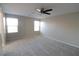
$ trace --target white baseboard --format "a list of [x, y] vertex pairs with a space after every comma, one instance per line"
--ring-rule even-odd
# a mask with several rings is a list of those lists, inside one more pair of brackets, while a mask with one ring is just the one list
[[66, 44], [70, 46], [72, 46], [78, 48], [79, 48], [79, 46], [75, 44], [70, 43], [60, 40], [54, 38], [52, 39], [52, 37], [47, 36], [43, 36], [49, 39], [53, 40]]

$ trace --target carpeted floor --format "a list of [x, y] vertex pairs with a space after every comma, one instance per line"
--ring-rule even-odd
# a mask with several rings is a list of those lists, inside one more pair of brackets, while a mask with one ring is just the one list
[[17, 40], [7, 44], [4, 49], [4, 56], [79, 56], [79, 49], [65, 44], [58, 42], [52, 39], [53, 40], [49, 39], [46, 39], [48, 38], [41, 36], [37, 36], [39, 37], [28, 38]]

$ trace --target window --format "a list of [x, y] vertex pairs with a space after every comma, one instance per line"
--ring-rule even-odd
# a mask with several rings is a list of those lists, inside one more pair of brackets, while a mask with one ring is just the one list
[[16, 18], [6, 18], [7, 22], [7, 32], [10, 33], [14, 33], [18, 32], [18, 19]]
[[40, 21], [34, 21], [34, 31], [39, 31], [40, 29]]

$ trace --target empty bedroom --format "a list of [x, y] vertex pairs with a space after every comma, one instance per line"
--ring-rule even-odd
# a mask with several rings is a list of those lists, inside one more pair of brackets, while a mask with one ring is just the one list
[[78, 37], [79, 33], [79, 4], [77, 3], [0, 3], [0, 55], [3, 56], [79, 56], [79, 35]]

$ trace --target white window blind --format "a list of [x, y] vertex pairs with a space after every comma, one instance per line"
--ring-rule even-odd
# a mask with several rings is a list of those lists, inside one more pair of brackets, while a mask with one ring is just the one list
[[18, 32], [18, 19], [16, 18], [9, 18], [5, 19], [7, 20], [7, 32], [9, 33], [13, 33]]
[[34, 21], [34, 31], [39, 31], [40, 29], [40, 21]]

